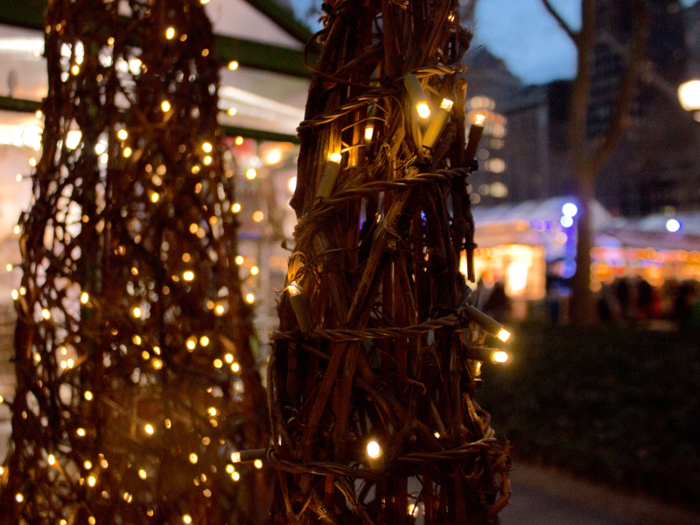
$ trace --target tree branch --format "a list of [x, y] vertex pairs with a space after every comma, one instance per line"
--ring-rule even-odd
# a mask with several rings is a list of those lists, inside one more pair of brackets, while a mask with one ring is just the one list
[[574, 43], [577, 43], [578, 35], [571, 27], [563, 18], [558, 11], [554, 8], [549, 0], [542, 0], [544, 6], [547, 10], [555, 19], [560, 26], [567, 34], [571, 38]]
[[625, 120], [629, 113], [643, 59], [644, 50], [649, 22], [649, 14], [642, 0], [636, 0], [634, 4], [635, 31], [631, 51], [629, 55], [629, 62], [621, 82], [618, 100], [613, 113], [609, 130], [602, 142], [593, 155], [593, 173], [598, 173], [605, 163], [612, 152], [625, 127]]

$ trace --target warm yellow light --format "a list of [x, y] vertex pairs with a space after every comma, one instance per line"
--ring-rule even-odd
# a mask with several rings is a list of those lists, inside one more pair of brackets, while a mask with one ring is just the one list
[[685, 111], [689, 111], [700, 110], [700, 80], [691, 80], [680, 85], [678, 89], [678, 95], [681, 105]]
[[418, 514], [419, 508], [416, 504], [409, 504], [407, 510], [409, 515], [415, 518]]
[[163, 363], [161, 359], [154, 358], [152, 361], [152, 365], [154, 369], [159, 370], [163, 367]]
[[194, 272], [188, 270], [183, 273], [183, 279], [186, 281], [192, 281], [194, 278]]
[[189, 456], [189, 460], [192, 464], [196, 464], [198, 460], [198, 458], [197, 454], [193, 453], [192, 452]]
[[258, 275], [259, 272], [259, 268], [256, 266], [252, 266], [250, 270], [251, 275]]
[[434, 435], [438, 440], [441, 436], [439, 432], [435, 432]]
[[19, 296], [19, 294], [18, 290], [14, 289], [13, 289], [11, 293], [13, 300], [17, 300]]
[[231, 475], [233, 481], [237, 482], [240, 478], [240, 474], [238, 472], [234, 471]]
[[329, 155], [329, 161], [333, 162], [337, 164], [340, 164], [342, 160], [342, 156], [339, 152], [335, 152]]
[[250, 293], [248, 293], [245, 298], [246, 302], [247, 302], [250, 304], [251, 304], [255, 301], [255, 297], [254, 294]]
[[226, 472], [229, 474], [231, 474], [235, 471], [235, 467], [231, 464], [227, 464], [226, 468]]
[[498, 332], [497, 336], [501, 341], [506, 342], [509, 338], [511, 334], [506, 330], [502, 329]]
[[212, 144], [208, 142], [204, 142], [202, 145], [202, 148], [204, 152], [209, 153], [211, 152], [213, 148]]
[[420, 118], [424, 119], [428, 119], [430, 117], [431, 111], [429, 105], [425, 102], [418, 102], [420, 103], [416, 104], [416, 109], [418, 114]]
[[148, 351], [144, 350], [142, 353], [142, 357], [145, 361], [146, 360], [150, 359], [150, 355]]
[[244, 257], [240, 255], [239, 255], [235, 257], [235, 263], [238, 265], [242, 265], [244, 262]]
[[240, 212], [241, 208], [241, 207], [240, 203], [233, 203], [231, 207], [231, 211], [234, 213], [236, 213]]
[[21, 493], [17, 493], [15, 496], [15, 498], [16, 502], [21, 503], [24, 499], [23, 495]]
[[235, 139], [235, 145], [239, 146], [243, 144], [244, 140], [245, 139], [241, 136], [237, 136]]
[[89, 525], [95, 525], [96, 523], [95, 517], [91, 516], [88, 519], [88, 521]]
[[84, 467], [87, 471], [88, 470], [92, 468], [92, 463], [88, 460], [87, 459], [84, 463]]
[[225, 309], [223, 305], [217, 305], [215, 308], [215, 312], [217, 315], [221, 315], [224, 313]]
[[14, 234], [19, 234], [20, 232], [20, 227], [19, 225], [15, 225], [13, 229]]
[[189, 228], [190, 233], [191, 233], [195, 234], [198, 230], [199, 228], [197, 224], [196, 223], [192, 223]]
[[235, 116], [237, 112], [237, 109], [234, 107], [232, 107], [227, 110], [227, 114], [230, 116]]
[[204, 347], [208, 346], [208, 345], [210, 341], [209, 337], [205, 335], [200, 338], [200, 344]]
[[36, 159], [33, 157], [29, 159], [29, 162], [30, 166], [35, 167], [36, 167], [37, 163]]
[[223, 367], [223, 363], [222, 360], [217, 358], [217, 359], [214, 360], [213, 365], [215, 368], [219, 369]]
[[257, 171], [253, 168], [249, 168], [245, 173], [246, 178], [249, 180], [253, 180], [255, 179], [257, 175]]
[[157, 203], [159, 200], [159, 194], [154, 192], [154, 193], [151, 194], [151, 200], [153, 203]]
[[117, 133], [117, 137], [121, 140], [126, 140], [128, 136], [128, 132], [124, 129], [120, 129]]
[[171, 107], [170, 103], [166, 100], [161, 103], [161, 108], [163, 112], [167, 112], [170, 111]]
[[260, 469], [263, 467], [263, 463], [262, 460], [258, 459], [257, 458], [254, 462], [254, 465], [256, 469]]
[[182, 520], [185, 524], [189, 524], [192, 523], [192, 519], [190, 515], [188, 514], [186, 514], [182, 516]]
[[132, 342], [133, 340], [134, 344], [139, 345], [141, 344], [142, 340], [140, 336], [136, 334], [132, 338]]
[[164, 424], [165, 422], [165, 427], [169, 429], [171, 428], [172, 424], [170, 419], [165, 419]]
[[508, 361], [509, 357], [507, 353], [503, 351], [494, 351], [492, 355], [492, 360], [497, 363], [504, 363]]
[[80, 69], [78, 65], [73, 65], [71, 69], [71, 73], [74, 75], [78, 75], [78, 74], [80, 71]]
[[152, 425], [150, 424], [146, 424], [144, 427], [145, 432], [150, 435], [151, 435], [154, 433], [154, 429]]
[[231, 461], [234, 463], [240, 463], [241, 461], [241, 457], [240, 452], [233, 452], [231, 455]]
[[255, 211], [253, 215], [253, 219], [255, 222], [259, 222], [263, 221], [264, 217], [264, 213], [261, 211]]
[[365, 140], [370, 141], [372, 140], [374, 131], [374, 124], [370, 122], [366, 125], [364, 136], [365, 136]]
[[382, 455], [382, 451], [381, 447], [377, 441], [371, 441], [366, 445], [366, 450], [367, 454], [370, 459], [378, 459]]
[[84, 396], [84, 397], [87, 401], [91, 401], [93, 399], [93, 395], [91, 391], [87, 390], [89, 391], [85, 391]]
[[209, 407], [208, 412], [211, 417], [212, 415], [212, 417], [217, 415], [217, 411], [215, 407]]
[[236, 362], [234, 362], [233, 364], [232, 362], [231, 368], [232, 372], [236, 373], [240, 371], [240, 364]]
[[234, 70], [236, 70], [239, 66], [239, 64], [236, 60], [232, 61], [228, 64], [228, 68], [233, 71]]
[[229, 353], [227, 353], [224, 357], [225, 361], [230, 364], [231, 363], [233, 362], [233, 355]]
[[80, 297], [80, 301], [82, 304], [86, 304], [89, 300], [89, 296], [88, 293], [84, 292], [83, 292]]
[[96, 479], [95, 476], [89, 476], [87, 480], [90, 487], [94, 487], [96, 483]]
[[196, 338], [194, 337], [189, 337], [186, 342], [186, 347], [191, 351], [195, 349], [197, 342]]
[[84, 437], [86, 434], [86, 433], [85, 429], [81, 428], [79, 428], [76, 430], [76, 434], [80, 437]]
[[42, 317], [47, 320], [50, 319], [51, 315], [49, 311], [50, 310], [44, 309], [42, 311]]
[[166, 31], [165, 35], [168, 40], [173, 39], [175, 35], [175, 29], [172, 27], [168, 27], [166, 30]]
[[134, 307], [132, 312], [135, 318], [140, 318], [141, 315], [141, 311], [139, 307]]
[[485, 120], [486, 116], [482, 114], [477, 114], [475, 117], [475, 124], [481, 126], [483, 125]]
[[454, 104], [455, 103], [451, 100], [446, 98], [444, 98], [440, 104], [440, 108], [445, 110], [449, 112], [452, 108]]
[[203, 160], [203, 164], [208, 166], [209, 165], [211, 164], [213, 159], [212, 158], [211, 156], [205, 156], [205, 157]]
[[54, 465], [55, 463], [55, 456], [52, 454], [50, 454], [47, 459], [49, 465]]
[[145, 479], [147, 478], [147, 474], [145, 470], [141, 469], [139, 471], [139, 476], [141, 479]]

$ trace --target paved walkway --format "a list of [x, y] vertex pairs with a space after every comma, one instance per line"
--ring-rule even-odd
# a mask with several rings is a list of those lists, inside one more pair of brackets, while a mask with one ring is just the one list
[[553, 469], [545, 469], [516, 463], [511, 474], [513, 493], [510, 504], [501, 512], [501, 525], [700, 525], [700, 511], [695, 513], [674, 506], [670, 506], [646, 497], [612, 490], [606, 486], [594, 485], [571, 477]]

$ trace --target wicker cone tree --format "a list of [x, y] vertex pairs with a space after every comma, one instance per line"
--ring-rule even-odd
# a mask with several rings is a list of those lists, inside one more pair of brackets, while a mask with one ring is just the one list
[[299, 219], [285, 287], [280, 302], [280, 331], [274, 334], [268, 381], [273, 446], [267, 456], [279, 472], [272, 517], [276, 523], [405, 524], [419, 518], [428, 525], [493, 523], [510, 496], [508, 447], [496, 441], [489, 416], [474, 400], [481, 364], [494, 350], [484, 346], [489, 334], [507, 339], [507, 331], [469, 304], [469, 288], [459, 270], [462, 253], [473, 281], [473, 225], [467, 184], [482, 126], [472, 125], [466, 145], [465, 108], [466, 83], [458, 77], [471, 34], [460, 26], [456, 2], [409, 0], [403, 2], [349, 0], [325, 6], [325, 28], [317, 35], [324, 47], [315, 69], [301, 134], [298, 183], [292, 203]]
[[265, 397], [250, 344], [252, 336], [250, 312], [242, 298], [235, 264], [237, 223], [231, 210], [235, 179], [225, 169], [217, 117], [218, 64], [214, 58], [212, 27], [199, 0], [168, 0], [104, 2], [89, 0], [51, 0], [45, 32], [49, 91], [42, 108], [45, 118], [42, 155], [33, 177], [33, 204], [22, 220], [23, 281], [16, 301], [18, 320], [15, 338], [17, 394], [11, 401], [13, 432], [0, 490], [0, 523], [101, 523], [260, 523], [258, 508], [265, 504], [265, 473], [256, 469], [234, 471], [229, 457], [233, 449], [267, 446], [268, 438]]

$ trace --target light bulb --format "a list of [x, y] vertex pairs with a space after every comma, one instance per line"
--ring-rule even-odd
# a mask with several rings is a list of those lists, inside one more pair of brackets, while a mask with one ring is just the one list
[[194, 278], [194, 272], [188, 270], [183, 273], [183, 279], [186, 281], [192, 281]]
[[139, 472], [139, 476], [141, 479], [145, 479], [147, 478], [147, 474], [145, 470], [144, 469], [140, 469]]
[[236, 60], [229, 62], [228, 66], [229, 70], [233, 70], [231, 71], [238, 69], [239, 65], [239, 64]]
[[189, 460], [192, 464], [196, 464], [198, 460], [198, 458], [197, 454], [193, 453], [192, 452], [189, 456]]
[[213, 148], [211, 143], [207, 142], [204, 142], [202, 146], [202, 148], [204, 152], [209, 153], [211, 152]]
[[145, 432], [150, 435], [151, 435], [154, 433], [154, 429], [152, 425], [150, 424], [146, 424], [144, 427]]
[[262, 460], [258, 459], [255, 459], [254, 461], [254, 465], [256, 469], [262, 469], [263, 465], [263, 464]]
[[125, 129], [121, 128], [117, 133], [117, 137], [121, 140], [126, 140], [128, 137], [128, 133]]
[[236, 362], [234, 362], [233, 364], [232, 362], [231, 368], [232, 372], [236, 373], [240, 371], [240, 364]]
[[163, 112], [167, 112], [170, 111], [171, 107], [170, 103], [166, 100], [161, 103], [161, 108]]
[[175, 29], [172, 27], [168, 27], [166, 30], [165, 35], [168, 40], [173, 39], [175, 35]]
[[240, 203], [233, 203], [231, 207], [231, 211], [234, 213], [236, 213], [240, 212], [241, 208], [241, 207]]
[[233, 452], [231, 455], [231, 461], [234, 463], [240, 463], [241, 461], [241, 456], [240, 452]]
[[506, 330], [504, 329], [500, 329], [497, 335], [497, 336], [501, 341], [506, 342], [509, 338], [511, 334]]
[[377, 441], [371, 441], [366, 445], [366, 450], [367, 454], [370, 459], [378, 459], [382, 455], [382, 451], [381, 447]]
[[416, 110], [419, 116], [423, 119], [427, 119], [430, 117], [431, 113], [430, 108], [427, 102], [419, 102], [416, 106]]
[[505, 363], [508, 359], [509, 357], [507, 353], [501, 350], [493, 352], [492, 356], [491, 356], [493, 361], [497, 363]]
[[370, 122], [366, 125], [364, 136], [365, 136], [365, 140], [370, 141], [372, 140], [374, 131], [374, 124]]
[[54, 465], [55, 463], [55, 456], [52, 454], [50, 454], [47, 459], [49, 465]]
[[132, 312], [135, 318], [140, 318], [141, 314], [141, 311], [139, 307], [134, 307], [136, 308], [133, 308]]
[[88, 293], [84, 292], [83, 292], [80, 297], [80, 301], [82, 304], [86, 304], [89, 300], [89, 296]]

